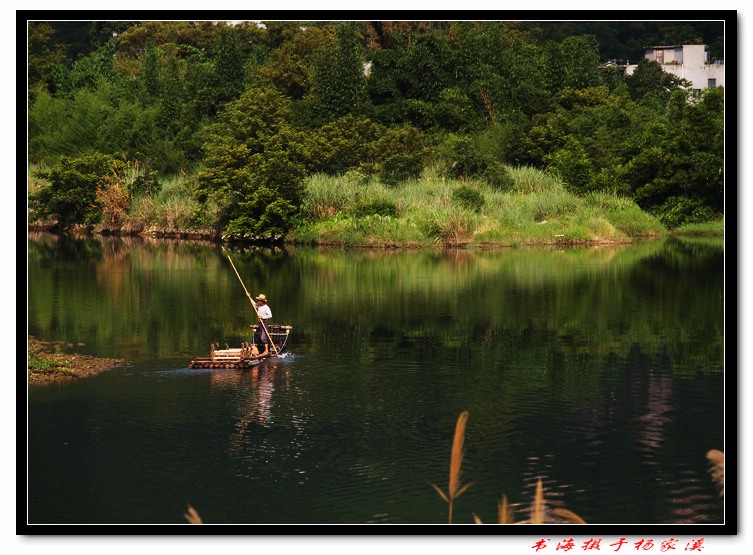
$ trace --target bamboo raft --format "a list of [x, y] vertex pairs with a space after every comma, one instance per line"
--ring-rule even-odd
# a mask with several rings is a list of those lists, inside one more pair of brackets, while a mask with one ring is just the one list
[[231, 348], [226, 344], [224, 349], [219, 349], [219, 344], [213, 342], [210, 347], [210, 355], [206, 357], [196, 357], [188, 364], [188, 368], [233, 369], [250, 369], [260, 364], [263, 360], [279, 356], [283, 351], [293, 326], [279, 325], [272, 325], [268, 326], [269, 335], [274, 346], [270, 345], [270, 352], [265, 355], [254, 354], [257, 340], [259, 329], [259, 324], [250, 326], [254, 331], [254, 343], [244, 342], [240, 348]]

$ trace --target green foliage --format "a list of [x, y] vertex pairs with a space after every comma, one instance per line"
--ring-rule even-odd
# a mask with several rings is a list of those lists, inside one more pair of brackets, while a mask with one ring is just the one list
[[423, 164], [421, 156], [417, 155], [401, 155], [397, 154], [387, 158], [383, 164], [380, 174], [380, 179], [386, 184], [392, 186], [396, 186], [409, 179], [415, 179], [420, 175], [423, 168]]
[[478, 88], [479, 98], [487, 105], [493, 108], [490, 114], [492, 123], [519, 118], [521, 114], [528, 116], [546, 111], [550, 101], [550, 97], [547, 70], [547, 58], [543, 49], [517, 33], [513, 32], [509, 35], [503, 35], [500, 46], [495, 46], [495, 56], [499, 61], [488, 81]]
[[447, 140], [443, 148], [447, 151], [447, 156], [449, 168], [448, 172], [450, 176], [458, 178], [470, 177], [480, 175], [487, 167], [491, 161], [491, 157], [487, 153], [479, 151], [475, 146], [471, 137], [459, 135], [452, 135]]
[[294, 100], [301, 100], [311, 91], [313, 76], [315, 70], [314, 61], [324, 50], [334, 46], [334, 37], [328, 32], [318, 27], [310, 27], [304, 32], [297, 32], [272, 51], [270, 55], [255, 71], [255, 76], [263, 83], [272, 84], [286, 95]]
[[291, 129], [289, 122], [290, 112], [289, 101], [272, 88], [253, 88], [246, 91], [238, 100], [228, 103], [216, 122], [206, 129], [206, 168], [197, 175], [196, 197], [201, 204], [216, 205], [216, 219], [212, 225], [225, 230], [228, 237], [247, 239], [276, 239], [284, 234], [300, 201], [304, 171], [300, 134]]
[[27, 77], [30, 96], [33, 96], [32, 91], [37, 90], [47, 91], [54, 88], [56, 74], [60, 72], [66, 61], [66, 49], [64, 45], [53, 43], [54, 28], [47, 23], [28, 21], [27, 26], [27, 42], [28, 46], [27, 71]]
[[321, 172], [329, 174], [343, 173], [360, 165], [369, 162], [373, 157], [373, 144], [379, 133], [379, 128], [373, 121], [365, 117], [348, 114], [336, 120], [324, 125], [317, 130], [307, 135], [305, 142], [305, 150], [309, 168], [312, 173]]
[[559, 90], [567, 88], [581, 89], [601, 85], [601, 81], [599, 45], [593, 35], [567, 36], [561, 42], [550, 44], [549, 51], [549, 70], [552, 90]]
[[667, 199], [662, 205], [655, 207], [652, 211], [661, 221], [665, 225], [671, 229], [677, 228], [685, 225], [718, 220], [721, 215], [705, 204], [701, 200], [684, 196], [675, 196]]
[[304, 194], [301, 206], [301, 213], [308, 221], [315, 221], [331, 217], [341, 212], [345, 211], [352, 199], [356, 198], [362, 187], [345, 176], [336, 178], [319, 173], [311, 176], [304, 182]]
[[347, 115], [358, 114], [362, 112], [365, 100], [366, 85], [363, 67], [364, 62], [355, 24], [343, 24], [336, 27], [335, 32], [336, 42], [335, 46], [323, 51], [316, 58], [312, 77], [311, 102], [315, 109], [321, 110], [320, 117], [327, 121]]
[[280, 197], [294, 203], [298, 202], [304, 170], [302, 163], [303, 158], [302, 135], [290, 127], [290, 101], [272, 88], [250, 88], [238, 100], [228, 103], [216, 121], [205, 129], [206, 168], [198, 174], [197, 196], [200, 202], [206, 202], [208, 198], [229, 197], [235, 195], [248, 196], [258, 187], [266, 187], [278, 193]]
[[440, 92], [450, 86], [454, 68], [455, 58], [447, 35], [437, 30], [424, 35], [417, 37], [405, 54], [397, 61], [396, 78], [398, 88], [405, 97], [417, 100], [432, 102], [438, 99]]
[[668, 98], [671, 91], [676, 90], [681, 86], [685, 86], [689, 84], [683, 80], [669, 73], [663, 71], [661, 64], [643, 58], [638, 64], [632, 75], [625, 77], [625, 82], [632, 98], [637, 101], [639, 101], [651, 95], [658, 97], [665, 102]]
[[39, 352], [30, 349], [28, 353], [27, 366], [29, 371], [33, 373], [44, 374], [54, 374], [75, 375], [75, 372], [71, 369], [69, 361], [63, 360], [56, 360], [51, 358], [40, 356]]
[[224, 236], [229, 239], [239, 240], [277, 240], [282, 239], [291, 226], [291, 220], [297, 209], [285, 199], [279, 197], [275, 191], [264, 187], [260, 187], [254, 191], [249, 199], [238, 203], [237, 210], [233, 211], [235, 215], [224, 228]]
[[483, 194], [478, 190], [468, 186], [461, 186], [453, 191], [452, 195], [453, 201], [457, 202], [459, 205], [467, 209], [479, 213], [485, 202]]
[[244, 63], [241, 51], [240, 40], [237, 32], [232, 28], [221, 25], [216, 36], [214, 63], [214, 68], [218, 98], [220, 103], [234, 99], [242, 92], [245, 78]]
[[[163, 176], [184, 172], [203, 161], [194, 192], [200, 218], [221, 227], [241, 217], [238, 207], [263, 187], [298, 210], [305, 201], [303, 180], [315, 173], [361, 175], [359, 199], [379, 198], [383, 184], [411, 188], [426, 168], [444, 168], [435, 179], [481, 179], [491, 192], [516, 194], [547, 186], [539, 175], [529, 180], [519, 168], [546, 168], [573, 192], [608, 191], [632, 198], [644, 209], [663, 216], [668, 224], [724, 213], [724, 90], [718, 87], [691, 98], [684, 82], [663, 71], [661, 66], [644, 60], [630, 77], [600, 67], [609, 52], [629, 52], [633, 61], [641, 57], [644, 44], [665, 40], [703, 39], [713, 52], [723, 52], [723, 37], [695, 24], [633, 23], [629, 28], [607, 22], [313, 22], [269, 22], [264, 29], [251, 22], [232, 25], [210, 22], [150, 21], [91, 24], [77, 35], [62, 35], [63, 22], [29, 23], [29, 158], [32, 163], [56, 164], [60, 157], [78, 158], [92, 152], [143, 162]], [[119, 215], [123, 200], [113, 191], [108, 205]], [[77, 37], [66, 58], [65, 37]], [[336, 202], [311, 208], [340, 211]], [[287, 221], [282, 208], [274, 225]]]
[[488, 184], [493, 190], [500, 191], [507, 191], [512, 190], [515, 186], [515, 182], [509, 170], [508, 166], [494, 159], [481, 173], [480, 178]]
[[674, 233], [683, 235], [696, 236], [723, 236], [725, 229], [724, 219], [719, 219], [712, 221], [697, 223], [686, 224], [679, 226], [673, 230]]
[[135, 196], [130, 201], [130, 207], [121, 228], [134, 233], [149, 228], [167, 232], [197, 229], [208, 232], [213, 227], [206, 222], [215, 216], [202, 210], [191, 194], [192, 180], [182, 176], [162, 180], [160, 189], [156, 194]]
[[480, 122], [473, 103], [470, 97], [458, 87], [444, 89], [441, 91], [435, 108], [435, 117], [437, 125], [446, 130], [455, 131], [466, 131], [477, 127]]
[[415, 155], [423, 152], [427, 141], [426, 134], [414, 126], [407, 125], [396, 127], [391, 127], [383, 131], [375, 141], [373, 147], [375, 157], [379, 159], [385, 160], [395, 155]]
[[49, 182], [49, 186], [42, 187], [29, 197], [29, 203], [33, 217], [45, 220], [55, 220], [60, 228], [65, 229], [77, 224], [93, 225], [99, 220], [100, 214], [96, 202], [97, 187], [112, 167], [112, 160], [108, 155], [94, 154], [77, 158], [62, 158], [53, 168], [38, 171], [36, 176]]
[[141, 86], [143, 89], [143, 93], [145, 100], [156, 98], [160, 92], [159, 67], [159, 52], [152, 42], [150, 43], [144, 55], [142, 65], [142, 71], [140, 76]]
[[513, 179], [514, 185], [513, 192], [525, 195], [533, 193], [559, 193], [564, 192], [564, 186], [559, 176], [544, 172], [532, 166], [518, 166], [514, 167], [510, 167], [509, 171]]
[[356, 204], [352, 211], [352, 214], [357, 217], [362, 217], [376, 215], [381, 216], [398, 217], [398, 210], [396, 204], [392, 201], [385, 199], [376, 199], [373, 200]]
[[461, 246], [470, 243], [479, 224], [477, 216], [472, 212], [452, 207], [444, 210], [437, 210], [433, 212], [426, 224], [426, 233], [444, 246], [449, 247]]
[[65, 94], [71, 94], [78, 90], [85, 88], [95, 89], [102, 80], [108, 81], [114, 84], [123, 81], [122, 76], [114, 70], [113, 65], [117, 43], [111, 39], [90, 55], [77, 60], [65, 74], [59, 74], [59, 80], [56, 84], [56, 89]]
[[157, 178], [157, 173], [151, 170], [147, 164], [128, 161], [120, 162], [116, 160], [112, 164], [112, 169], [98, 184], [96, 192], [96, 198], [101, 214], [101, 228], [110, 231], [116, 231], [124, 226], [128, 219], [128, 211], [134, 199], [140, 197], [156, 195], [160, 189], [160, 184]]
[[576, 193], [584, 193], [590, 189], [594, 178], [594, 171], [586, 151], [577, 139], [568, 136], [563, 147], [563, 148], [555, 152], [549, 159], [549, 164], [548, 168], [559, 175], [563, 181], [567, 189]]

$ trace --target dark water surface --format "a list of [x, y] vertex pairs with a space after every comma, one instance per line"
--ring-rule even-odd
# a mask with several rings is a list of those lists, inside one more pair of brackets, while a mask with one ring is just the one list
[[631, 246], [565, 250], [513, 249], [493, 252], [373, 251], [303, 248], [230, 250], [232, 259], [252, 294], [266, 293], [276, 322], [294, 326], [285, 356], [251, 371], [187, 369], [193, 356], [207, 356], [212, 341], [238, 346], [248, 339], [253, 310], [225, 254], [215, 245], [162, 240], [61, 238], [44, 234], [29, 235], [28, 333], [42, 340], [72, 343], [71, 352], [126, 359], [125, 365], [88, 379], [33, 387], [28, 394], [28, 523], [121, 523], [180, 524], [189, 502], [207, 523], [445, 523], [448, 508], [429, 483], [447, 488], [451, 443], [458, 414], [469, 411], [462, 479], [475, 484], [455, 502], [455, 522], [496, 521], [497, 502], [504, 494], [524, 520], [540, 477], [548, 504], [570, 509], [591, 524], [724, 523], [724, 502], [711, 478], [705, 452], [724, 448], [724, 253], [722, 241], [659, 240]]

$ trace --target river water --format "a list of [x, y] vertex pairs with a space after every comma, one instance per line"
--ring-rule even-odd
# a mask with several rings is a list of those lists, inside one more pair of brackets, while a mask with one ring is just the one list
[[[67, 352], [126, 359], [123, 365], [86, 380], [35, 386], [28, 391], [28, 523], [33, 524], [181, 524], [189, 503], [207, 524], [442, 524], [448, 521], [448, 507], [430, 484], [447, 489], [452, 438], [459, 413], [469, 411], [461, 481], [474, 483], [454, 504], [454, 523], [495, 522], [498, 502], [505, 495], [519, 521], [526, 518], [539, 478], [549, 507], [565, 507], [592, 524], [717, 524], [725, 522], [725, 504], [710, 474], [706, 451], [725, 447], [724, 310], [724, 250], [722, 240], [653, 240], [628, 246], [570, 249], [509, 249], [497, 251], [398, 251], [319, 249], [311, 247], [222, 249], [209, 243], [117, 238], [75, 238], [33, 233], [28, 244], [28, 333], [44, 341], [60, 341]], [[211, 342], [237, 346], [248, 339], [254, 314], [227, 254], [251, 293], [267, 295], [276, 323], [294, 327], [283, 356], [249, 371], [187, 368], [193, 356], [208, 356]]]

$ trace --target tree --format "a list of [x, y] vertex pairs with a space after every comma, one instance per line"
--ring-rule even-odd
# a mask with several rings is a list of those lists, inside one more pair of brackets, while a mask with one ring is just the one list
[[141, 86], [143, 90], [144, 100], [148, 101], [158, 97], [160, 90], [160, 85], [159, 52], [156, 46], [151, 41], [144, 55], [142, 65], [142, 69], [140, 77]]
[[325, 121], [329, 121], [348, 114], [357, 115], [362, 112], [366, 98], [366, 84], [364, 72], [364, 61], [355, 26], [351, 24], [340, 24], [335, 31], [336, 45], [320, 53], [315, 60], [312, 78], [311, 101], [314, 107], [320, 110]]
[[417, 37], [413, 44], [398, 61], [396, 69], [398, 86], [403, 96], [408, 98], [432, 102], [437, 99], [440, 92], [453, 84], [456, 66], [454, 56], [446, 34], [438, 31], [434, 31], [428, 34]]
[[549, 59], [550, 85], [553, 92], [567, 87], [577, 89], [598, 86], [602, 84], [600, 66], [599, 46], [594, 35], [584, 35], [580, 36], [570, 36], [557, 43], [551, 43], [548, 49]]
[[348, 114], [331, 122], [308, 134], [305, 144], [308, 165], [311, 172], [322, 172], [332, 175], [346, 172], [370, 161], [373, 156], [373, 145], [379, 134], [378, 126], [368, 118], [355, 116]]
[[326, 49], [334, 46], [334, 39], [331, 33], [318, 27], [308, 27], [304, 30], [300, 30], [274, 50], [266, 61], [256, 69], [255, 76], [263, 82], [273, 84], [283, 93], [295, 100], [300, 100], [311, 91], [314, 69], [314, 59]]
[[[251, 87], [235, 101], [228, 103], [205, 132], [206, 169], [198, 174], [197, 199], [204, 204], [214, 204], [220, 207], [219, 219], [215, 224], [225, 229], [230, 236], [248, 239], [270, 238], [270, 234], [277, 236], [290, 225], [290, 219], [300, 202], [305, 171], [303, 160], [302, 134], [294, 130], [290, 123], [291, 112], [290, 101], [273, 88]], [[259, 222], [268, 222], [276, 231], [261, 228]]]
[[560, 176], [568, 190], [577, 194], [582, 194], [591, 189], [594, 177], [594, 169], [592, 164], [585, 149], [578, 140], [568, 135], [562, 148], [558, 150], [549, 157], [549, 161], [548, 168]]
[[639, 101], [643, 100], [650, 96], [655, 96], [663, 103], [668, 99], [671, 92], [685, 86], [690, 86], [688, 82], [664, 71], [659, 63], [645, 59], [642, 59], [638, 64], [633, 73], [625, 77], [625, 81], [631, 96], [634, 100]]
[[62, 44], [55, 45], [51, 44], [54, 33], [53, 27], [46, 23], [28, 22], [27, 50], [28, 54], [27, 69], [27, 77], [30, 97], [33, 90], [38, 88], [54, 91], [55, 75], [66, 62], [66, 46]]
[[30, 196], [29, 203], [34, 217], [41, 219], [51, 219], [56, 221], [59, 228], [66, 229], [75, 224], [84, 224], [91, 225], [97, 222], [100, 216], [96, 201], [97, 185], [103, 181], [104, 177], [112, 168], [112, 157], [100, 154], [95, 154], [74, 158], [63, 158], [49, 170], [38, 171], [36, 175], [50, 183]]
[[238, 97], [243, 89], [245, 80], [244, 63], [237, 33], [231, 27], [221, 26], [217, 34], [214, 61], [218, 99], [221, 104]]
[[74, 63], [70, 69], [62, 77], [61, 81], [57, 83], [57, 89], [64, 93], [71, 94], [83, 88], [95, 89], [102, 78], [114, 84], [122, 82], [122, 76], [114, 70], [113, 64], [116, 50], [116, 44], [115, 40], [110, 40], [87, 57], [81, 58]]

